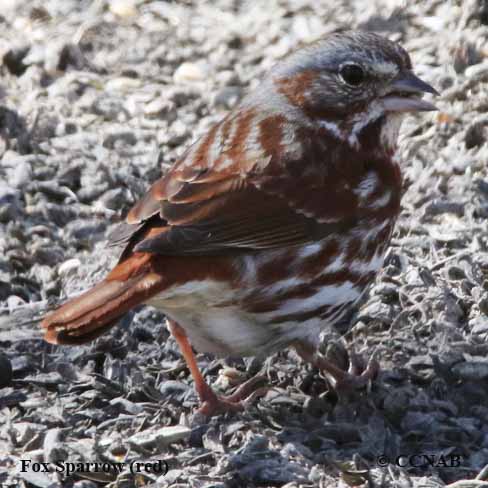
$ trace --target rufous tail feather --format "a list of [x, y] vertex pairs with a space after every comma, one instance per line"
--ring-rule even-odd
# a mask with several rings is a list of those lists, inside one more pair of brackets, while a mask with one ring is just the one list
[[62, 344], [73, 345], [88, 342], [99, 336], [116, 324], [119, 319], [134, 307], [144, 302], [159, 291], [163, 286], [163, 277], [151, 270], [151, 255], [144, 253], [135, 253], [129, 258], [117, 265], [111, 272], [106, 279], [81, 295], [67, 302], [57, 310], [44, 318], [40, 326], [47, 330], [44, 337], [47, 342], [55, 344]]

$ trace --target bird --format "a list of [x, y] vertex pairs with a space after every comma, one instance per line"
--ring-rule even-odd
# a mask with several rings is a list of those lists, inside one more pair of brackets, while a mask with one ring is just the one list
[[113, 327], [129, 311], [142, 303], [163, 310], [169, 330], [178, 344], [192, 376], [200, 402], [199, 412], [207, 416], [243, 410], [257, 390], [258, 379], [252, 378], [227, 397], [217, 395], [200, 372], [194, 350], [225, 357], [266, 356], [287, 347], [294, 348], [300, 357], [318, 367], [336, 386], [358, 387], [374, 379], [379, 367], [373, 360], [359, 371], [351, 354], [349, 371], [343, 370], [317, 350], [321, 334], [342, 321], [358, 304], [382, 266], [400, 209], [402, 189], [402, 164], [396, 153], [401, 122], [405, 114], [436, 110], [436, 106], [423, 98], [424, 93], [440, 94], [414, 73], [409, 55], [398, 43], [368, 31], [341, 31], [300, 48], [278, 62], [228, 114], [190, 147], [129, 211], [125, 219], [109, 236], [107, 245], [123, 247], [118, 263], [101, 282], [45, 317], [41, 324], [46, 342], [63, 345], [76, 345], [90, 342]]

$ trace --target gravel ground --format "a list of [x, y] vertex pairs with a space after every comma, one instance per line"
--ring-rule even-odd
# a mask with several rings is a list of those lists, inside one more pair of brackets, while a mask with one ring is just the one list
[[[461, 487], [488, 486], [482, 469], [488, 462], [488, 56], [488, 4], [487, 0], [362, 1], [273, 0], [159, 1], [141, 0], [2, 0], [0, 7], [0, 251], [0, 482], [1, 486], [94, 488], [103, 484], [113, 487], [321, 487], [330, 486]], [[260, 371], [268, 377], [269, 392], [245, 413], [203, 420], [191, 415], [197, 404], [193, 383], [159, 312], [141, 307], [108, 335], [85, 347], [57, 348], [42, 342], [37, 321], [46, 310], [98, 280], [117, 258], [104, 244], [107, 233], [157, 176], [176, 160], [186, 146], [225, 114], [276, 60], [296, 46], [338, 29], [351, 27], [374, 30], [401, 42], [412, 55], [417, 72], [441, 91], [440, 112], [409, 119], [403, 126], [400, 151], [404, 162], [405, 190], [402, 215], [382, 272], [345, 337], [324, 337], [324, 348], [341, 362], [345, 340], [367, 355], [375, 349], [384, 369], [369, 391], [339, 400], [329, 393], [324, 380], [288, 350], [265, 360], [218, 360], [201, 354], [200, 363], [214, 388], [230, 392], [235, 384]], [[141, 459], [167, 462], [169, 473], [49, 473], [21, 468], [22, 460], [49, 462], [128, 462]], [[397, 455], [434, 455], [433, 465], [409, 465], [405, 456], [396, 467]], [[470, 485], [455, 481], [473, 479]]]

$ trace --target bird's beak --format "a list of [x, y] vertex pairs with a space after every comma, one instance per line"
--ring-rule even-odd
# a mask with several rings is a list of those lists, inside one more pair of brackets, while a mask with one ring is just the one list
[[421, 96], [425, 93], [429, 93], [435, 95], [440, 95], [434, 88], [419, 78], [410, 71], [402, 71], [392, 81], [388, 86], [386, 94], [382, 98], [383, 106], [386, 111], [397, 112], [405, 112], [428, 111], [437, 110], [437, 107], [431, 103], [422, 99]]

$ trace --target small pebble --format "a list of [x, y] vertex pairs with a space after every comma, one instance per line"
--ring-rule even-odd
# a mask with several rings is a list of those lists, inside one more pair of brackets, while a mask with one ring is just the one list
[[175, 121], [176, 117], [176, 113], [175, 104], [170, 100], [161, 97], [153, 100], [145, 106], [144, 110], [144, 114], [149, 117], [155, 117], [163, 119], [169, 122]]
[[198, 64], [190, 62], [184, 62], [178, 67], [173, 76], [173, 79], [176, 84], [181, 83], [201, 82], [206, 79], [207, 75], [208, 68], [203, 64]]
[[166, 446], [172, 443], [188, 438], [192, 430], [186, 426], [176, 425], [174, 426], [170, 426], [164, 427], [154, 430], [149, 429], [149, 430], [142, 431], [129, 437], [128, 442], [133, 445], [145, 448], [149, 448], [152, 446]]
[[109, 93], [114, 92], [126, 92], [131, 91], [136, 89], [141, 86], [141, 81], [138, 79], [126, 77], [121, 77], [117, 78], [114, 78], [108, 81], [105, 85], [105, 91]]
[[488, 80], [488, 60], [483, 61], [485, 62], [467, 67], [464, 74], [468, 78], [474, 80], [477, 82], [483, 82]]
[[10, 312], [11, 313], [12, 313], [20, 307], [22, 307], [26, 302], [21, 298], [20, 297], [15, 295], [12, 295], [7, 298], [7, 305]]
[[81, 265], [81, 261], [77, 258], [71, 258], [61, 264], [58, 268], [58, 273], [59, 275], [64, 277], [74, 273], [78, 270]]
[[179, 381], [173, 380], [168, 380], [161, 383], [158, 389], [164, 398], [169, 398], [173, 396], [181, 396], [190, 390], [190, 386], [185, 383]]
[[137, 15], [137, 11], [136, 4], [134, 0], [111, 0], [109, 3], [109, 8], [112, 13], [121, 18], [126, 19]]
[[465, 143], [466, 149], [470, 149], [481, 146], [488, 138], [488, 124], [480, 122], [470, 125], [467, 129], [465, 135]]

